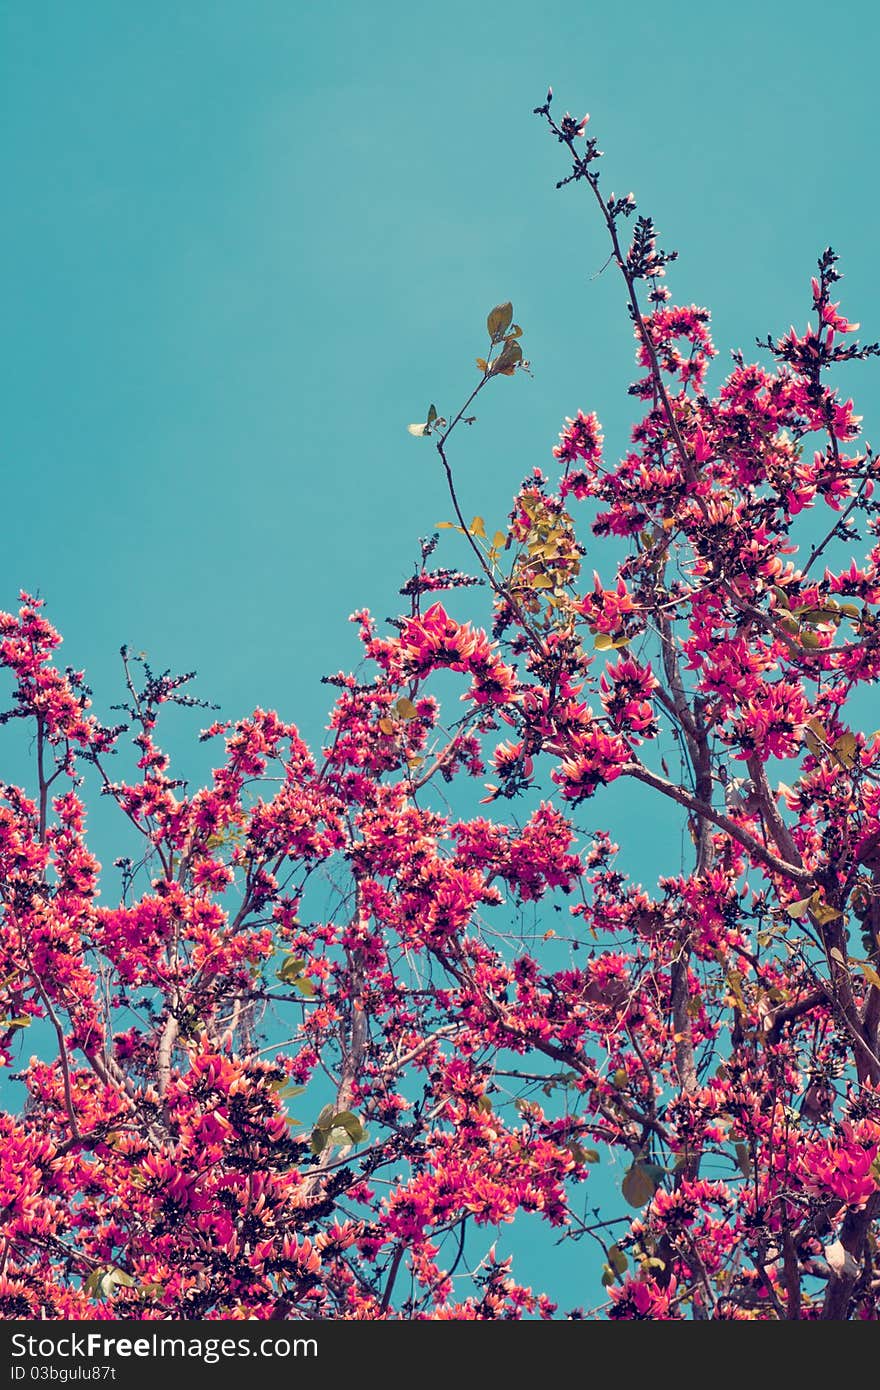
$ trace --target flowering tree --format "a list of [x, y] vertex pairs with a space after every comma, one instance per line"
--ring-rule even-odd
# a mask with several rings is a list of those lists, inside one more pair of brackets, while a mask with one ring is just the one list
[[[808, 327], [764, 344], [764, 366], [740, 357], [714, 397], [706, 393], [713, 348], [705, 309], [671, 306], [652, 221], [642, 217], [622, 240], [636, 203], [600, 192], [597, 148], [583, 121], [552, 116], [550, 95], [537, 112], [572, 161], [562, 185], [581, 184], [599, 209], [623, 283], [636, 341], [638, 419], [621, 460], [606, 460], [597, 416], [580, 411], [565, 423], [550, 478], [536, 469], [521, 486], [504, 531], [464, 518], [450, 461], [451, 440], [480, 391], [526, 366], [510, 304], [492, 310], [476, 388], [460, 412], [409, 427], [435, 446], [476, 574], [433, 567], [434, 536], [404, 591], [406, 612], [384, 632], [356, 613], [365, 660], [357, 675], [337, 674], [327, 746], [315, 757], [291, 724], [266, 711], [203, 731], [220, 749], [211, 782], [191, 793], [156, 741], [163, 706], [197, 704], [188, 683], [123, 653], [127, 695], [114, 728], [94, 717], [82, 673], [55, 665], [59, 637], [33, 597], [0, 619], [0, 657], [14, 692], [3, 721], [17, 721], [35, 759], [31, 786], [1, 785], [0, 1045], [28, 1091], [23, 1112], [2, 1114], [0, 1312], [4, 1318], [402, 1318], [877, 1319], [880, 1307], [877, 1229], [880, 1210], [880, 734], [865, 733], [866, 691], [880, 673], [880, 563], [874, 458], [828, 372], [879, 349], [857, 347], [832, 295], [838, 275], [831, 250], [820, 257]], [[575, 809], [618, 778], [682, 819], [693, 845], [690, 866], [647, 887], [621, 873], [609, 834], [577, 831]], [[527, 1214], [603, 1250], [594, 1310], [565, 1308], [524, 1284], [496, 1244], [497, 1228]], [[118, 807], [124, 853], [104, 878], [85, 836], [85, 797], [97, 789]], [[583, 533], [618, 539], [619, 562], [589, 579], [582, 573]], [[454, 613], [478, 577], [492, 597], [491, 634]], [[617, 1198], [587, 1217], [595, 1164], [615, 1173]], [[445, 722], [435, 692], [437, 674], [460, 685], [461, 703]], [[30, 1025], [40, 1049], [22, 1069], [21, 1041]], [[676, 740], [680, 776], [660, 756]]]

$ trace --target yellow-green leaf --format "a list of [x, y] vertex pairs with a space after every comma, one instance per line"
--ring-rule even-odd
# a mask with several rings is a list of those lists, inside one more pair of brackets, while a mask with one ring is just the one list
[[300, 975], [305, 970], [307, 963], [306, 959], [294, 956], [287, 956], [284, 961], [276, 973], [278, 978], [286, 983], [290, 983]]
[[486, 538], [485, 522], [483, 518], [479, 516], [475, 516], [471, 523], [470, 530], [471, 534], [482, 538]]
[[858, 966], [868, 983], [880, 990], [880, 974], [866, 961], [857, 961]]
[[826, 623], [835, 619], [838, 615], [836, 611], [826, 607], [821, 608], [809, 608], [805, 610], [798, 609], [794, 610], [796, 614], [802, 622], [812, 626]]
[[827, 744], [828, 734], [823, 724], [816, 716], [808, 721], [804, 734], [804, 740], [810, 753], [816, 756], [821, 756], [823, 744]]
[[796, 920], [802, 919], [810, 907], [812, 898], [808, 897], [788, 905], [787, 910], [789, 916]]
[[351, 1141], [356, 1144], [362, 1142], [365, 1136], [365, 1132], [358, 1116], [353, 1112], [347, 1110], [335, 1114], [332, 1119], [331, 1129], [342, 1129]]
[[818, 925], [823, 926], [843, 916], [840, 910], [821, 900], [818, 894], [814, 894], [810, 906], [810, 910]]
[[416, 707], [413, 702], [406, 697], [402, 697], [397, 700], [395, 708], [402, 719], [409, 721], [415, 719], [418, 713]]
[[846, 768], [851, 768], [855, 765], [858, 740], [852, 732], [846, 732], [837, 738], [833, 746], [833, 750], [841, 765]]
[[492, 544], [494, 548], [500, 550], [506, 545], [507, 537], [505, 533], [499, 530], [494, 533]]
[[636, 1208], [642, 1208], [650, 1201], [656, 1189], [656, 1184], [650, 1174], [642, 1164], [636, 1163], [627, 1171], [622, 1184], [622, 1194], [628, 1204]]
[[628, 1261], [626, 1255], [616, 1243], [610, 1246], [608, 1252], [608, 1262], [613, 1270], [619, 1275], [623, 1275], [626, 1271], [628, 1267]]

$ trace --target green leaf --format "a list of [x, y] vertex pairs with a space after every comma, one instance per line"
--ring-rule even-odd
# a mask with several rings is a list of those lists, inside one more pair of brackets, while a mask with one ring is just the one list
[[270, 1088], [275, 1091], [279, 1099], [290, 1099], [305, 1092], [306, 1087], [293, 1083], [288, 1082], [283, 1078], [270, 1082]]
[[7, 1029], [23, 1029], [31, 1025], [32, 1019], [30, 1016], [21, 1015], [11, 1018], [3, 1018], [0, 1022], [0, 1027]]
[[836, 610], [828, 608], [817, 608], [813, 607], [805, 610], [799, 609], [794, 610], [795, 614], [799, 617], [802, 622], [812, 626], [825, 623], [831, 621], [839, 616]]
[[350, 1112], [345, 1112], [346, 1118], [337, 1115], [335, 1128], [341, 1128], [345, 1133], [352, 1144], [361, 1144], [366, 1137], [366, 1132], [359, 1118]]
[[306, 959], [296, 956], [288, 956], [276, 973], [276, 978], [296, 989], [300, 994], [306, 997], [312, 997], [315, 993], [315, 987], [314, 982], [302, 974], [307, 965]]
[[410, 721], [416, 718], [418, 713], [417, 709], [414, 703], [406, 697], [402, 697], [397, 700], [395, 708], [400, 717], [406, 721]]
[[860, 960], [856, 962], [863, 975], [869, 984], [880, 990], [880, 974], [866, 961]]
[[349, 1110], [338, 1112], [333, 1116], [333, 1127], [341, 1125], [344, 1129], [351, 1123], [359, 1123], [357, 1115]]
[[328, 1135], [323, 1130], [316, 1128], [311, 1132], [309, 1147], [312, 1154], [318, 1156], [323, 1152], [327, 1145], [328, 1141]]
[[111, 1298], [116, 1287], [134, 1288], [136, 1282], [130, 1275], [117, 1267], [108, 1268], [104, 1267], [93, 1271], [85, 1282], [84, 1287], [86, 1293], [91, 1296], [100, 1295], [105, 1298]]
[[279, 969], [276, 973], [278, 978], [286, 983], [290, 982], [304, 970], [307, 964], [306, 959], [294, 956], [287, 956]]
[[616, 1243], [610, 1246], [608, 1252], [608, 1262], [615, 1273], [621, 1276], [626, 1273], [628, 1266], [628, 1260], [626, 1255]]
[[513, 311], [512, 302], [505, 302], [494, 307], [487, 316], [487, 330], [493, 341], [500, 339], [506, 332], [512, 321]]
[[627, 1172], [622, 1182], [622, 1195], [629, 1204], [636, 1208], [642, 1208], [651, 1200], [657, 1185], [646, 1166], [640, 1163], [634, 1163]]
[[795, 920], [799, 920], [804, 917], [810, 907], [812, 900], [810, 896], [790, 904], [786, 909], [789, 916]]
[[362, 1143], [367, 1136], [359, 1118], [354, 1112], [346, 1111], [335, 1113], [325, 1118], [325, 1112], [333, 1107], [325, 1107], [313, 1131], [312, 1138], [314, 1142], [316, 1135], [320, 1135], [322, 1140], [320, 1152], [329, 1144], [343, 1145], [347, 1143], [356, 1144]]
[[837, 738], [833, 746], [833, 751], [841, 765], [848, 769], [854, 767], [858, 745], [858, 740], [852, 732], [845, 732]]
[[817, 892], [812, 895], [810, 902], [810, 911], [818, 924], [823, 926], [843, 916], [842, 911], [821, 900], [820, 894]]
[[138, 1291], [143, 1297], [155, 1299], [163, 1293], [164, 1287], [161, 1282], [153, 1281], [141, 1281], [138, 1286]]
[[329, 1132], [334, 1122], [335, 1114], [332, 1104], [327, 1104], [322, 1109], [315, 1123], [315, 1128], [323, 1132]]
[[821, 756], [823, 749], [823, 745], [828, 743], [828, 734], [823, 724], [816, 716], [809, 720], [804, 733], [804, 741], [810, 753], [814, 756]]
[[426, 424], [429, 429], [434, 422], [435, 422], [438, 417], [437, 411], [433, 403], [431, 404], [428, 411]]
[[290, 1101], [296, 1095], [302, 1095], [306, 1087], [302, 1086], [295, 1086], [291, 1080], [286, 1085], [283, 1083], [278, 1088], [278, 1098], [282, 1101]]

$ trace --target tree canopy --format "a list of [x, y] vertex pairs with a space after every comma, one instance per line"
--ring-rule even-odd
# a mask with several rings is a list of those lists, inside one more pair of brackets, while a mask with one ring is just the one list
[[[467, 571], [443, 564], [438, 534], [426, 539], [393, 623], [355, 613], [364, 658], [356, 673], [335, 672], [326, 746], [312, 752], [288, 719], [265, 709], [202, 730], [217, 752], [213, 777], [194, 791], [161, 748], [161, 717], [169, 705], [199, 706], [190, 673], [174, 676], [123, 650], [125, 692], [115, 725], [97, 718], [83, 672], [58, 665], [59, 636], [37, 597], [0, 616], [0, 658], [11, 692], [5, 714], [33, 759], [29, 782], [0, 785], [0, 1045], [28, 1091], [23, 1112], [0, 1114], [4, 1205], [0, 1314], [5, 1318], [392, 1318], [876, 1319], [880, 1308], [880, 733], [869, 730], [880, 655], [877, 462], [839, 378], [849, 362], [879, 354], [840, 310], [836, 254], [821, 253], [801, 328], [760, 341], [757, 362], [734, 351], [732, 370], [713, 388], [709, 311], [672, 302], [656, 229], [630, 196], [605, 195], [589, 119], [555, 115], [550, 93], [536, 112], [567, 162], [558, 186], [585, 195], [604, 225], [635, 338], [634, 427], [611, 451], [589, 401], [572, 404], [547, 471], [530, 468], [499, 531], [462, 512], [454, 471], [456, 433], [475, 422], [479, 396], [529, 369], [511, 303], [495, 305], [462, 407], [410, 424], [414, 450], [434, 451], [472, 562]], [[621, 872], [611, 835], [579, 826], [582, 803], [600, 818], [604, 787], [628, 781], [686, 829], [690, 864], [647, 885]], [[594, 1304], [569, 1308], [534, 1287], [496, 1237], [525, 1213], [602, 1251]], [[99, 795], [117, 807], [120, 855], [104, 872], [86, 838], [86, 807]], [[583, 1200], [596, 1171], [613, 1162], [621, 1180], [594, 1219]], [[21, 1038], [32, 1025], [40, 1047], [22, 1068]]]

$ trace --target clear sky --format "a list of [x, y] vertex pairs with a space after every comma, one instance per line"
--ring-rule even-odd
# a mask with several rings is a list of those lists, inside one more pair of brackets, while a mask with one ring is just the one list
[[[597, 277], [608, 251], [582, 190], [553, 190], [566, 162], [531, 112], [552, 82], [561, 110], [588, 111], [605, 152], [605, 189], [635, 193], [681, 258], [669, 275], [674, 300], [709, 304], [721, 353], [807, 318], [810, 275], [818, 252], [830, 242], [842, 255], [844, 310], [880, 338], [877, 232], [876, 6], [851, 0], [833, 21], [825, 3], [743, 0], [735, 5], [443, 0], [443, 4], [208, 0], [133, 4], [0, 0], [0, 133], [6, 202], [0, 233], [3, 284], [0, 607], [14, 606], [20, 586], [41, 592], [66, 638], [65, 659], [90, 671], [100, 713], [120, 694], [117, 648], [125, 640], [163, 666], [199, 669], [201, 690], [232, 717], [262, 703], [299, 722], [310, 741], [320, 741], [328, 701], [319, 679], [357, 656], [346, 616], [361, 604], [390, 615], [423, 535], [450, 514], [433, 451], [405, 433], [431, 402], [448, 411], [471, 389], [488, 307], [512, 298], [535, 376], [497, 381], [481, 400], [478, 423], [454, 448], [464, 509], [500, 525], [519, 479], [536, 464], [546, 466], [564, 415], [597, 408], [611, 453], [626, 447], [633, 340], [613, 270]], [[871, 437], [876, 365], [849, 371]], [[461, 557], [446, 532], [441, 559]], [[642, 861], [646, 882], [665, 867]]]
[[360, 603], [388, 614], [422, 535], [449, 512], [432, 454], [404, 432], [431, 400], [448, 409], [471, 383], [487, 307], [511, 297], [535, 377], [498, 382], [457, 454], [465, 507], [499, 521], [523, 472], [546, 461], [565, 413], [597, 407], [610, 449], [623, 446], [632, 340], [613, 273], [592, 280], [607, 251], [581, 190], [553, 191], [564, 162], [531, 111], [552, 81], [562, 108], [589, 112], [605, 153], [607, 186], [635, 193], [682, 256], [669, 281], [679, 299], [712, 306], [718, 345], [743, 345], [804, 315], [814, 255], [829, 241], [843, 254], [845, 307], [878, 335], [875, 8], [854, 0], [834, 23], [820, 2], [715, 6], [448, 0], [442, 4], [217, 0], [141, 6], [4, 0], [0, 7], [0, 121], [6, 202], [0, 233], [4, 316], [0, 445], [6, 521], [0, 565], [0, 605], [13, 604], [19, 585], [41, 590], [68, 639], [67, 659], [90, 668], [99, 694], [117, 679], [116, 649], [125, 639], [163, 664], [198, 667], [204, 690], [230, 714], [269, 703], [318, 736], [327, 700], [316, 679], [355, 651], [344, 619]]

